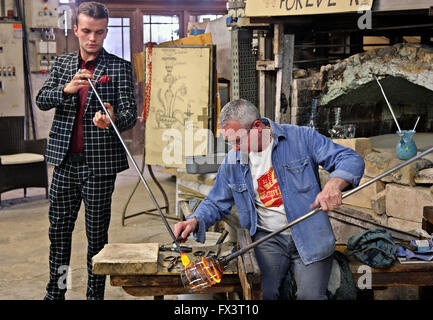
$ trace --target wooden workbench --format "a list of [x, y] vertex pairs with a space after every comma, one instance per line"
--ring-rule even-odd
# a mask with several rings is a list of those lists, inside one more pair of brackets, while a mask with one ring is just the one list
[[[401, 263], [397, 260], [390, 268], [382, 269], [371, 268], [360, 262], [353, 256], [347, 256], [349, 261], [349, 266], [353, 276], [355, 286], [358, 287], [358, 281], [363, 282], [368, 272], [371, 272], [371, 289], [385, 287], [408, 286], [433, 286], [433, 262], [428, 263], [424, 262], [414, 263]], [[337, 246], [337, 251], [344, 253], [345, 246]]]
[[[122, 287], [125, 292], [133, 296], [154, 296], [157, 300], [166, 295], [192, 294], [183, 286], [180, 275], [183, 267], [180, 261], [172, 270], [168, 270], [169, 262], [163, 260], [167, 257], [180, 255], [176, 252], [155, 250], [159, 244], [108, 244], [93, 259], [93, 274], [110, 275], [110, 285]], [[260, 274], [254, 253], [250, 252], [230, 262], [224, 271], [221, 283], [198, 292], [198, 294], [221, 293], [228, 293], [237, 292], [242, 294], [245, 299], [261, 299]], [[217, 245], [212, 246], [202, 246], [192, 247], [192, 252], [187, 254], [191, 262], [200, 259], [193, 253], [200, 251], [209, 252], [209, 250], [217, 252]], [[251, 239], [242, 229], [238, 238], [242, 240], [236, 247], [241, 247], [251, 243]], [[236, 244], [229, 242], [223, 242], [220, 256], [228, 255]], [[143, 253], [153, 251], [154, 257], [148, 257]]]
[[[401, 263], [397, 261], [388, 269], [380, 269], [370, 268], [372, 277], [371, 282], [372, 288], [383, 287], [408, 286], [433, 287], [433, 262], [421, 262]], [[360, 278], [366, 275], [365, 268], [360, 268], [364, 265], [353, 256], [349, 256], [349, 264], [356, 286]], [[422, 226], [424, 230], [431, 234], [433, 231], [433, 207], [424, 207]], [[337, 246], [337, 250], [344, 253], [345, 246]]]
[[[157, 268], [155, 272], [128, 268], [124, 268], [123, 271], [117, 271], [112, 268], [110, 270], [101, 268], [104, 263], [96, 258], [93, 265], [95, 274], [104, 274], [110, 276], [110, 282], [112, 286], [122, 287], [125, 292], [133, 296], [154, 296], [156, 300], [162, 298], [166, 295], [191, 294], [188, 290], [184, 288], [180, 276], [183, 267], [179, 263], [172, 271], [167, 271], [168, 262], [163, 261], [165, 257], [177, 254], [172, 252], [160, 251], [158, 257]], [[360, 285], [365, 284], [364, 280], [371, 275], [371, 289], [378, 289], [386, 287], [407, 286], [433, 287], [433, 263], [418, 263], [402, 264], [397, 261], [389, 269], [380, 269], [370, 268], [360, 262], [353, 256], [348, 256], [349, 266], [352, 273], [355, 286], [360, 289]], [[224, 272], [223, 280], [218, 284], [210, 288], [200, 291], [199, 294], [240, 292], [246, 300], [257, 300], [262, 298], [261, 293], [260, 275], [253, 251], [249, 251], [250, 254], [246, 254], [231, 262], [228, 269]], [[249, 242], [248, 236], [242, 237], [243, 230], [239, 230], [238, 237], [242, 240], [238, 243], [238, 247], [243, 246]], [[229, 254], [234, 243], [225, 243], [221, 255]], [[201, 246], [193, 249], [193, 252], [200, 250], [204, 251], [215, 250], [215, 246], [205, 247]], [[345, 246], [337, 246], [337, 251], [344, 252]], [[188, 253], [192, 262], [197, 258], [192, 253]]]

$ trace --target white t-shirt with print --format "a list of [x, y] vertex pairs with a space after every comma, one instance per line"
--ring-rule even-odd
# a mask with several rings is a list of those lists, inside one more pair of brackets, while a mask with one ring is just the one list
[[[255, 203], [258, 215], [258, 226], [263, 229], [270, 231], [275, 231], [288, 223], [287, 220], [281, 193], [275, 174], [272, 164], [272, 150], [273, 145], [272, 140], [268, 147], [260, 152], [249, 152], [249, 161], [253, 184], [254, 185]], [[290, 234], [289, 228], [281, 233], [284, 234]]]

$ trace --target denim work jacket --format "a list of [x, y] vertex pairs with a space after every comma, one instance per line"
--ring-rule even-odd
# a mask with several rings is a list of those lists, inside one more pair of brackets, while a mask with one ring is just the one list
[[[262, 118], [263, 124], [271, 126], [273, 137], [272, 163], [281, 192], [288, 222], [293, 221], [311, 211], [310, 205], [314, 202], [317, 195], [321, 190], [318, 169], [319, 164], [329, 172], [331, 177], [339, 177], [350, 183], [352, 187], [357, 187], [364, 171], [364, 161], [355, 151], [337, 144], [310, 128], [287, 124], [277, 124], [266, 118]], [[257, 215], [255, 205], [255, 198], [252, 179], [248, 162], [248, 155], [238, 151], [231, 150], [219, 168], [214, 185], [207, 197], [187, 219], [197, 218], [199, 228], [194, 233], [194, 238], [200, 242], [205, 242], [205, 233], [208, 228], [229, 214], [233, 205], [236, 205], [241, 227], [248, 229], [251, 235], [255, 234], [257, 226]], [[328, 215], [321, 211], [316, 214], [291, 227], [290, 230], [298, 251], [303, 262], [307, 265], [325, 259], [335, 251], [335, 238]]]

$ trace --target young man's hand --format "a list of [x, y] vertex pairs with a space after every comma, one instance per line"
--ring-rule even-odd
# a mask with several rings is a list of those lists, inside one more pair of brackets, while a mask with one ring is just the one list
[[[102, 129], [108, 128], [111, 124], [110, 120], [106, 114], [103, 114], [101, 110], [97, 112], [96, 112], [93, 119], [93, 123], [98, 127]], [[112, 106], [108, 103], [104, 103], [104, 105], [109, 113], [113, 121], [115, 120], [114, 112]]]
[[72, 82], [67, 83], [63, 89], [63, 93], [66, 95], [72, 95], [78, 92], [80, 89], [90, 87], [90, 85], [87, 80], [88, 79], [92, 79], [94, 78], [93, 74], [89, 71], [85, 69], [80, 69], [74, 76], [71, 81]]

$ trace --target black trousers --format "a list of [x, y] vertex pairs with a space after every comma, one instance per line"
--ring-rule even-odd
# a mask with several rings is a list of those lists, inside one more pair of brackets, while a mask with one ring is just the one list
[[49, 257], [50, 279], [46, 289], [45, 299], [64, 299], [68, 284], [67, 277], [70, 262], [72, 238], [72, 234], [82, 201], [84, 201], [86, 233], [88, 242], [87, 263], [88, 274], [87, 299], [104, 299], [104, 294], [106, 277], [102, 275], [92, 275], [92, 257], [98, 253], [108, 241], [108, 231], [111, 214], [111, 201], [115, 183], [116, 175], [104, 176], [94, 176], [84, 161], [68, 158], [59, 166], [55, 167], [49, 195], [50, 206], [49, 211], [49, 219], [50, 225], [49, 229], [50, 249]]

